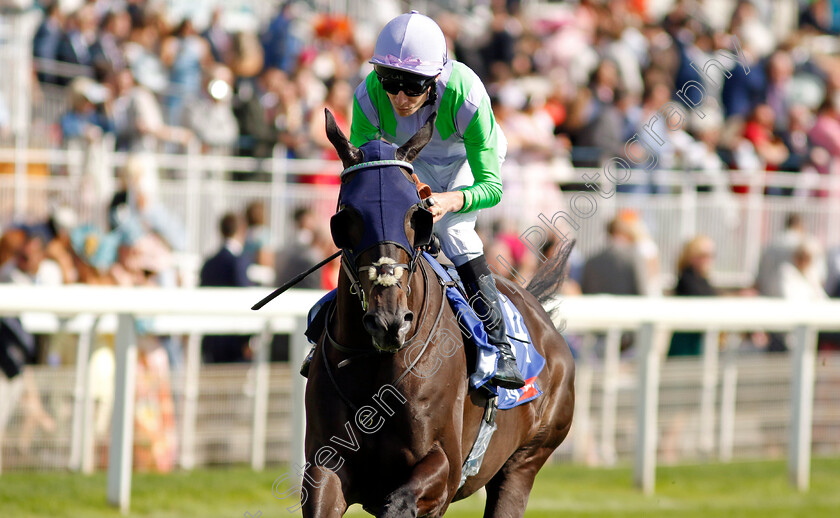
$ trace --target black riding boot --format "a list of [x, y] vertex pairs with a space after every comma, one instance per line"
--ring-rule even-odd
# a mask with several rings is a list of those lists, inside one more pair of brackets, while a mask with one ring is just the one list
[[484, 254], [456, 268], [466, 290], [470, 305], [482, 320], [487, 333], [489, 342], [499, 350], [499, 355], [496, 374], [489, 382], [502, 388], [515, 389], [524, 386], [525, 382], [518, 368], [508, 340], [501, 304], [494, 279], [490, 271]]

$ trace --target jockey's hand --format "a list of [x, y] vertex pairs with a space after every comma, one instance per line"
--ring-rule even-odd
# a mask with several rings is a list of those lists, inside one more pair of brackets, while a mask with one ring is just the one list
[[462, 209], [465, 201], [463, 192], [459, 191], [450, 191], [452, 192], [434, 193], [433, 192], [429, 200], [434, 200], [434, 203], [427, 203], [434, 217], [433, 221], [438, 222], [447, 212], [456, 212]]

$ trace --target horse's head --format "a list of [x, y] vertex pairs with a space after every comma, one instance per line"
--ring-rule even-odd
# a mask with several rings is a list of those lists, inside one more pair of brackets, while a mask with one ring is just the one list
[[421, 206], [417, 185], [411, 174], [412, 162], [432, 137], [433, 114], [421, 129], [401, 147], [379, 140], [369, 142], [358, 148], [354, 147], [337, 126], [331, 113], [326, 111], [328, 137], [343, 162], [338, 208], [330, 223], [333, 240], [342, 251], [343, 272], [352, 284], [351, 290], [359, 296], [364, 312], [363, 323], [377, 349], [392, 353], [403, 347], [414, 318], [408, 302], [411, 276], [418, 258], [418, 248], [428, 244], [432, 234], [432, 214]]

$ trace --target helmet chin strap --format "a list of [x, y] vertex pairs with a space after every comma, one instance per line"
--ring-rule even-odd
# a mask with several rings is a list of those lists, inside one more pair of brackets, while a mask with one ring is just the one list
[[427, 99], [420, 108], [427, 106], [436, 104], [437, 98], [437, 79], [430, 87]]

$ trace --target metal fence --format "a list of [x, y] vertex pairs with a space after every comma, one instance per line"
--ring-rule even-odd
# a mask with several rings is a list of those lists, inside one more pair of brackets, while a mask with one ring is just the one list
[[[673, 284], [677, 259], [683, 243], [700, 232], [708, 235], [719, 245], [713, 281], [722, 286], [745, 286], [752, 283], [762, 248], [782, 231], [786, 214], [801, 213], [808, 231], [826, 248], [840, 245], [840, 174], [810, 176], [806, 173], [731, 172], [727, 173], [731, 185], [750, 185], [750, 193], [697, 192], [695, 186], [704, 182], [702, 173], [664, 172], [659, 177], [670, 186], [668, 193], [650, 194], [617, 193], [606, 200], [593, 195], [599, 204], [593, 216], [578, 221], [580, 228], [568, 234], [578, 239], [577, 251], [588, 257], [606, 244], [606, 224], [620, 209], [636, 210], [658, 246], [665, 287]], [[241, 212], [249, 201], [263, 201], [273, 247], [280, 247], [288, 239], [293, 211], [303, 206], [312, 209], [325, 222], [334, 211], [338, 187], [295, 183], [295, 175], [341, 171], [340, 163], [320, 160], [286, 159], [279, 148], [273, 158], [262, 160], [238, 157], [202, 156], [193, 147], [188, 154], [164, 154], [154, 156], [161, 169], [159, 200], [179, 225], [183, 225], [187, 252], [197, 259], [210, 253], [219, 245], [217, 221], [225, 211]], [[97, 190], [93, 175], [85, 171], [90, 149], [29, 149], [25, 154], [13, 149], [0, 147], [0, 164], [25, 162], [20, 174], [0, 174], [0, 227], [16, 220], [46, 219], [49, 207], [61, 204], [74, 208], [80, 220], [105, 225], [109, 193]], [[522, 233], [535, 226], [546, 226], [541, 219], [551, 219], [557, 211], [571, 212], [569, 201], [574, 192], [554, 195], [556, 206], [543, 202], [540, 208], [522, 197], [506, 196], [498, 206], [480, 212], [478, 221], [486, 230], [496, 220], [510, 222]], [[103, 147], [98, 148], [97, 164], [110, 168], [105, 175], [115, 183], [130, 155], [108, 151]], [[803, 196], [764, 196], [766, 186], [794, 186], [808, 184]], [[23, 174], [23, 170], [42, 167], [49, 175]], [[230, 171], [244, 171], [245, 181], [231, 180]], [[823, 189], [828, 195], [814, 196], [810, 190]], [[574, 170], [578, 178], [590, 171]]]
[[[766, 355], [744, 353], [737, 356], [733, 366], [738, 371], [731, 459], [755, 459], [784, 458], [788, 446], [791, 391], [791, 360], [788, 354]], [[252, 366], [247, 364], [203, 365], [199, 379], [194, 458], [195, 466], [245, 464], [251, 461], [252, 410], [254, 401]], [[32, 371], [44, 407], [55, 420], [55, 430], [32, 428], [25, 400], [10, 415], [1, 446], [4, 471], [39, 470], [65, 470], [70, 464], [74, 376], [73, 367], [33, 366]], [[662, 465], [720, 459], [720, 396], [715, 401], [713, 449], [709, 452], [704, 445], [710, 438], [704, 436], [700, 408], [702, 381], [702, 359], [668, 359], [662, 364], [658, 426], [658, 460]], [[615, 450], [611, 453], [605, 450], [603, 441], [604, 371], [596, 366], [587, 397], [579, 398], [575, 414], [577, 427], [585, 413], [590, 416], [587, 433], [577, 428], [552, 458], [556, 461], [603, 465], [632, 462], [636, 438], [635, 361], [623, 360], [620, 365], [615, 412]], [[817, 455], [840, 455], [840, 354], [825, 353], [819, 356], [816, 377], [813, 429], [813, 452]], [[273, 465], [289, 462], [291, 431], [291, 376], [298, 376], [295, 366], [284, 363], [272, 363], [270, 371], [266, 440], [266, 462]], [[184, 372], [172, 374], [172, 389], [179, 438], [183, 427]], [[93, 437], [94, 469], [106, 468], [109, 437], [106, 433]], [[715, 381], [720, 395], [724, 380]]]

